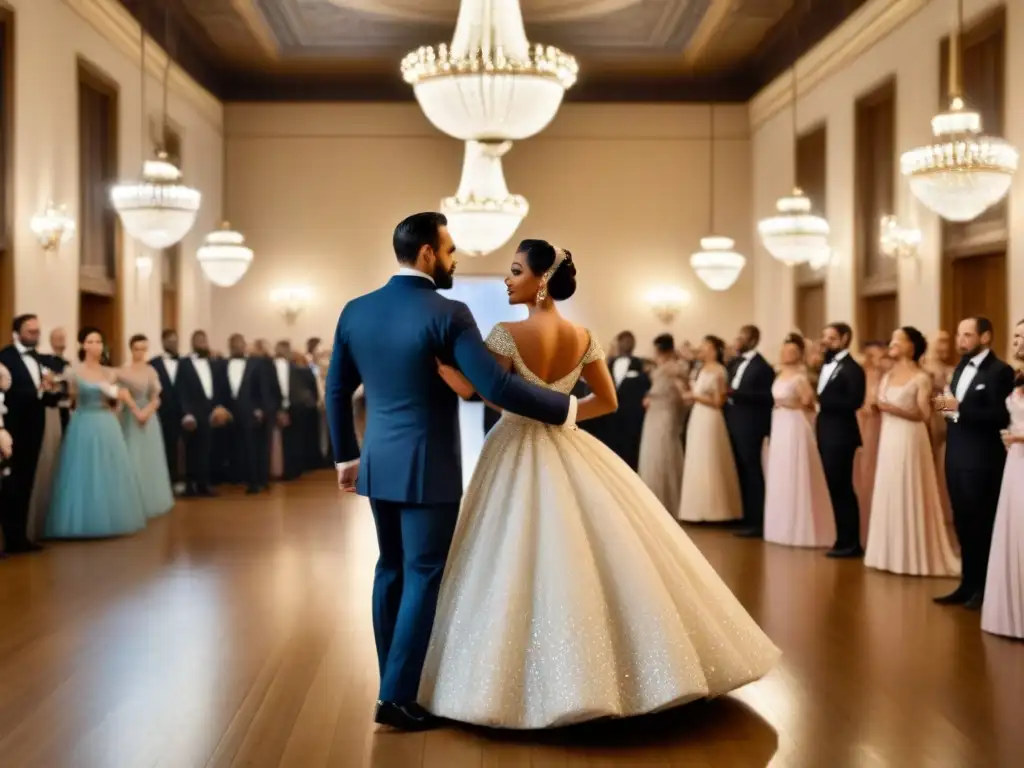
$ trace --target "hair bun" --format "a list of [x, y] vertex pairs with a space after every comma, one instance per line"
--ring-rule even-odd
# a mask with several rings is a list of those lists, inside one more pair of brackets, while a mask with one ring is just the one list
[[548, 282], [548, 293], [554, 301], [563, 301], [569, 299], [576, 292], [576, 268], [572, 261], [571, 253], [565, 249], [565, 257]]

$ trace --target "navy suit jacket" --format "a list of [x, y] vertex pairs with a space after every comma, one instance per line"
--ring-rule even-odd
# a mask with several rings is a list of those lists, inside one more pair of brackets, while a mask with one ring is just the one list
[[[548, 424], [564, 424], [569, 414], [569, 396], [530, 385], [500, 366], [486, 348], [467, 305], [439, 295], [431, 281], [424, 277], [399, 275], [378, 290], [347, 303], [338, 321], [326, 385], [326, 407], [335, 462], [345, 462], [361, 458], [357, 492], [376, 500], [423, 505], [458, 503], [462, 496], [461, 447], [458, 398], [437, 373], [436, 358], [459, 369], [484, 399], [502, 408]], [[365, 384], [367, 414], [362, 456], [355, 435], [351, 396], [361, 383]]]

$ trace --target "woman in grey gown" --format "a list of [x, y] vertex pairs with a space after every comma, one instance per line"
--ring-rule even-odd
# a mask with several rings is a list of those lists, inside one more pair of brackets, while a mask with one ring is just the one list
[[685, 408], [682, 395], [687, 386], [686, 373], [675, 352], [673, 336], [663, 333], [654, 340], [656, 366], [650, 374], [651, 387], [644, 401], [646, 412], [641, 439], [638, 470], [640, 477], [668, 510], [674, 513], [679, 505], [684, 458], [683, 443], [681, 436]]

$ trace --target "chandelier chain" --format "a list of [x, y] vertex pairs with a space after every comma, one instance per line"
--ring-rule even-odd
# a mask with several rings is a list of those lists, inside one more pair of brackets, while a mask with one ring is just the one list
[[713, 234], [715, 231], [715, 149], [716, 145], [715, 126], [715, 104], [713, 101], [710, 105], [709, 121], [710, 125], [709, 177], [709, 225], [708, 234]]
[[949, 52], [949, 70], [948, 74], [949, 82], [949, 95], [951, 99], [962, 98], [963, 92], [961, 62], [961, 55], [963, 18], [963, 0], [956, 0], [956, 20], [954, 30], [950, 37]]

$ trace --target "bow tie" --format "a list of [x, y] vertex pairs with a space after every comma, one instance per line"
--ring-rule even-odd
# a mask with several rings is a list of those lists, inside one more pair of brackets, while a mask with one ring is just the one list
[[180, 356], [176, 354], [169, 354], [165, 355], [166, 359], [173, 361], [178, 361], [180, 360]]

